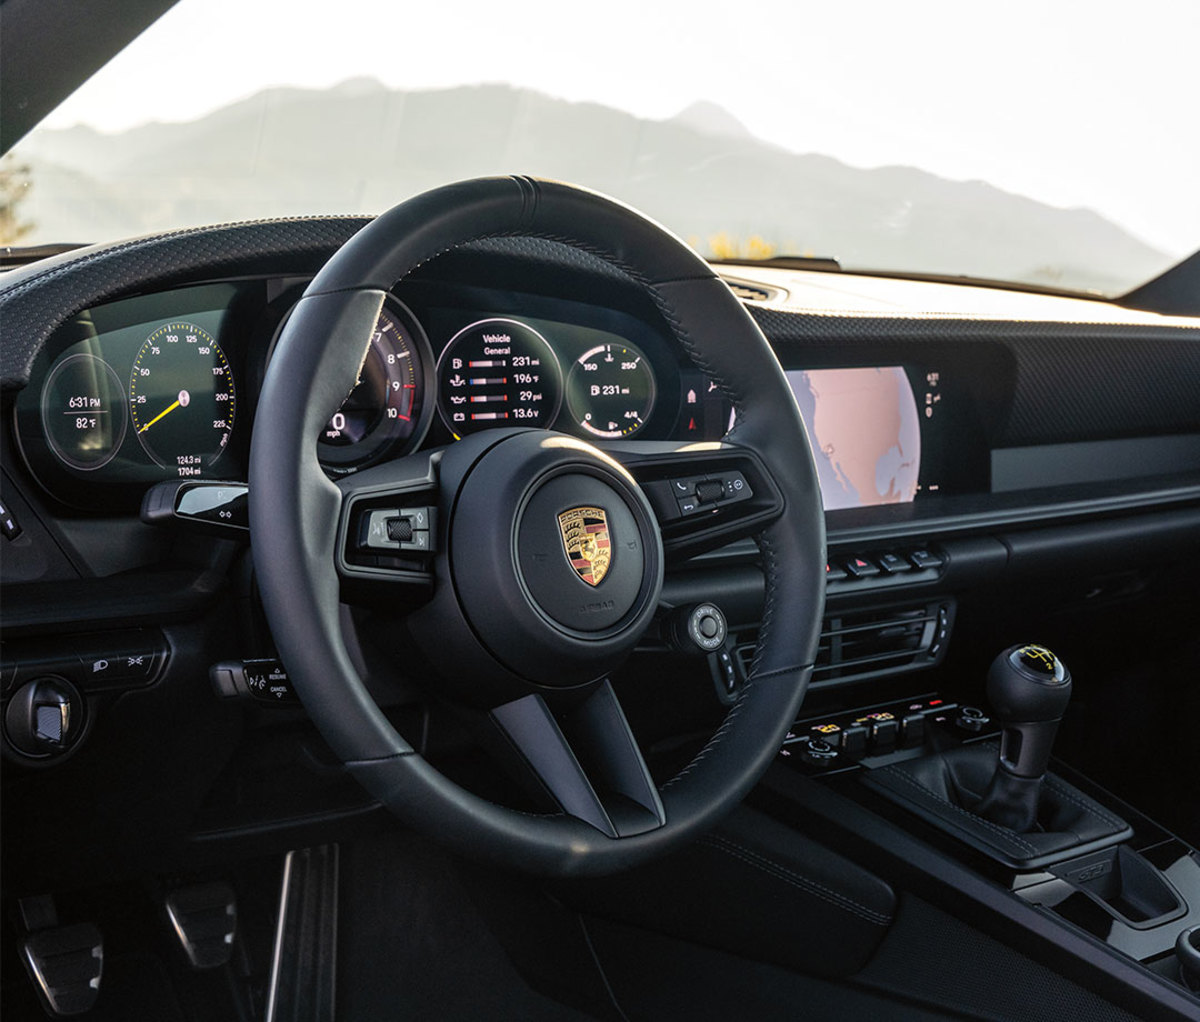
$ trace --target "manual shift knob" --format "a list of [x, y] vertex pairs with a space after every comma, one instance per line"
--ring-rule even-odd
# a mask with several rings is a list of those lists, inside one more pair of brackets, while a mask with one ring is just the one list
[[1047, 769], [1058, 725], [1070, 698], [1071, 676], [1064, 664], [1049, 650], [1042, 646], [1027, 644], [1010, 647], [997, 657], [989, 670], [987, 682], [988, 697], [1002, 730], [998, 763], [987, 791], [972, 811], [996, 823], [1020, 832], [1028, 832], [1036, 826], [1041, 781]]
[[987, 684], [988, 699], [1002, 728], [1000, 766], [1012, 774], [1024, 778], [1040, 778], [1046, 771], [1058, 725], [1070, 699], [1071, 676], [1064, 663], [1048, 649], [1038, 645], [1026, 644], [1009, 648], [999, 655], [989, 669]]

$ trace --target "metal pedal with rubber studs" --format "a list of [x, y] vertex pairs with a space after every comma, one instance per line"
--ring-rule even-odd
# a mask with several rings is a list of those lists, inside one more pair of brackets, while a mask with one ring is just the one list
[[174, 890], [165, 898], [168, 917], [190, 963], [195, 969], [211, 969], [227, 964], [231, 956], [237, 921], [236, 898], [233, 888], [225, 882], [213, 882]]
[[85, 923], [39, 930], [25, 938], [21, 945], [22, 959], [48, 1012], [56, 1017], [83, 1014], [94, 1006], [99, 992], [103, 968], [103, 940], [99, 929], [94, 924]]

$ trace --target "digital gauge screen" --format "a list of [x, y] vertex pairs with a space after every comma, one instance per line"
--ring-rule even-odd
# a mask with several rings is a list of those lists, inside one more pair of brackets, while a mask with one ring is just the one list
[[573, 422], [586, 434], [605, 439], [616, 439], [633, 435], [645, 425], [654, 407], [655, 395], [655, 379], [653, 370], [643, 352], [631, 344], [601, 344], [589, 349], [573, 361], [567, 380], [567, 401]]
[[55, 455], [65, 464], [80, 471], [88, 471], [103, 467], [114, 457], [125, 436], [127, 419], [123, 388], [115, 372], [103, 359], [81, 351], [59, 361], [48, 377], [43, 390], [41, 405], [43, 428], [47, 441]]
[[18, 442], [31, 471], [55, 498], [78, 507], [128, 508], [151, 484], [173, 478], [230, 478], [245, 473], [237, 440], [243, 395], [237, 375], [243, 364], [236, 341], [231, 352], [226, 340], [239, 336], [225, 327], [234, 310], [258, 297], [254, 284], [209, 284], [129, 298], [83, 310], [57, 327], [33, 365], [30, 384], [17, 398]]
[[562, 392], [562, 373], [557, 359], [547, 340], [532, 327], [511, 319], [494, 318], [478, 321], [463, 328], [449, 341], [438, 363], [439, 412], [446, 425], [456, 438], [495, 426], [523, 426], [548, 429], [558, 413]]

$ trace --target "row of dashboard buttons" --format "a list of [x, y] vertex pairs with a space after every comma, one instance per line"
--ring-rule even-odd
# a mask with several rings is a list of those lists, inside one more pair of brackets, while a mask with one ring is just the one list
[[159, 633], [142, 630], [90, 637], [80, 637], [72, 642], [68, 650], [39, 648], [36, 644], [13, 650], [5, 649], [5, 663], [0, 673], [5, 693], [14, 682], [38, 676], [55, 675], [76, 682], [85, 693], [146, 685], [152, 682], [159, 672], [167, 657], [166, 648]]
[[957, 743], [984, 737], [995, 731], [995, 725], [985, 712], [973, 706], [961, 705], [933, 695], [869, 710], [849, 711], [822, 720], [797, 722], [788, 733], [780, 753], [782, 758], [824, 771], [834, 767], [850, 766], [867, 757], [884, 756], [904, 750], [920, 750], [932, 734], [933, 747], [939, 747], [948, 739]]
[[884, 754], [895, 750], [919, 747], [925, 740], [929, 718], [941, 719], [956, 706], [936, 696], [901, 705], [895, 705], [854, 715], [839, 715], [835, 718], [797, 724], [786, 736], [781, 755], [785, 757], [795, 756], [810, 765], [822, 768], [855, 761], [867, 755]]
[[902, 553], [887, 552], [865, 556], [856, 555], [849, 558], [828, 562], [826, 566], [826, 577], [828, 581], [868, 578], [882, 574], [895, 575], [916, 571], [937, 570], [943, 566], [945, 560], [935, 552], [923, 548]]

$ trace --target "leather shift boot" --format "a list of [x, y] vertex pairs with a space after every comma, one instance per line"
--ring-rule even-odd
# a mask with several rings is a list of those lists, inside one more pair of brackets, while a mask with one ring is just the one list
[[864, 771], [863, 782], [882, 795], [1003, 864], [1014, 869], [1036, 869], [1062, 859], [1123, 841], [1133, 833], [1128, 824], [1051, 772], [1040, 781], [1035, 822], [1025, 832], [978, 814], [975, 809], [989, 810], [989, 805], [981, 805], [996, 772], [998, 749], [996, 742], [984, 742]]

